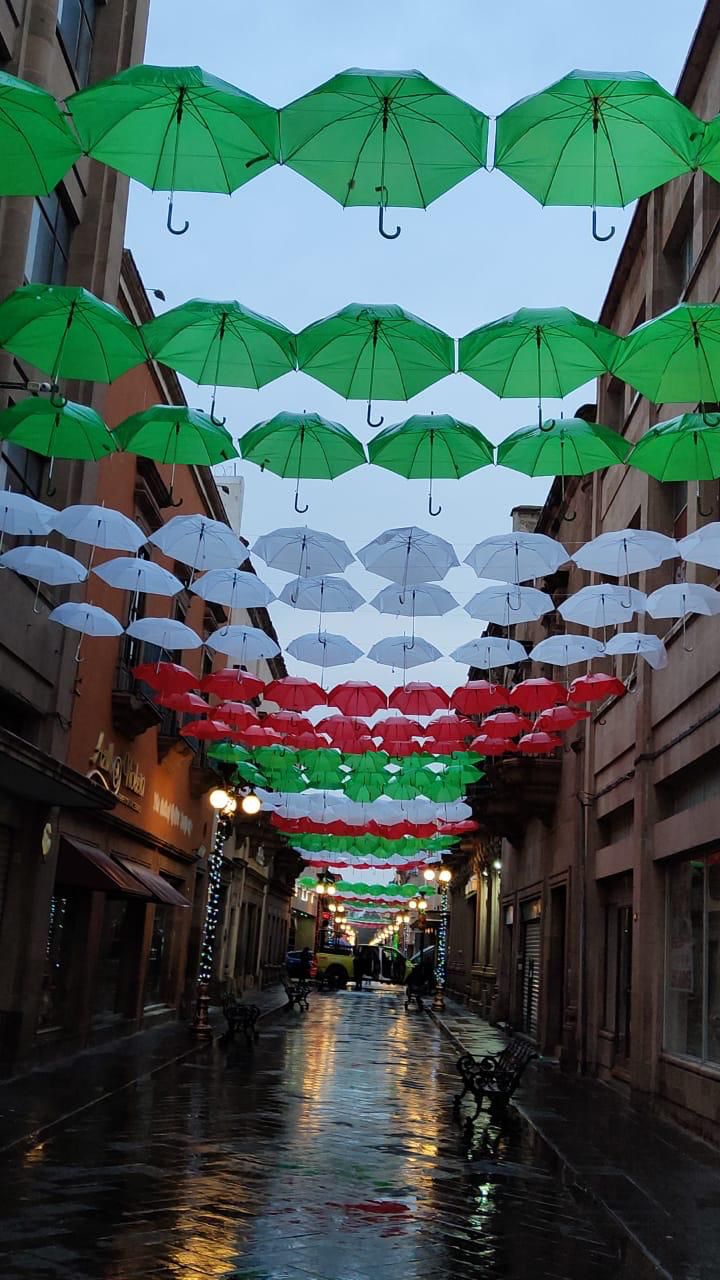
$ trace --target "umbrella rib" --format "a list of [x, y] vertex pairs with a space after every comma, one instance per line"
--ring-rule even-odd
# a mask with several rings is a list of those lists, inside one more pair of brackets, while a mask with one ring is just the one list
[[411, 149], [398, 115], [395, 111], [391, 109], [389, 116], [401, 139], [406, 151], [409, 164], [415, 181], [422, 205], [422, 209], [426, 209], [428, 203], [425, 197], [420, 178]]
[[376, 129], [379, 122], [379, 118], [371, 118], [370, 124], [361, 143], [351, 170], [350, 177], [347, 184], [347, 189], [342, 201], [343, 208], [346, 208], [350, 197], [350, 193], [354, 185], [357, 172], [362, 158], [362, 154]]
[[[416, 101], [429, 100], [435, 95], [428, 94], [403, 104], [403, 109], [407, 115], [413, 116], [425, 123], [435, 126], [451, 137], [460, 146], [465, 150], [469, 158], [476, 162], [478, 158], [472, 151], [464, 140], [456, 134], [452, 128], [445, 124], [433, 119], [432, 117], [417, 109], [414, 104]], [[485, 167], [485, 158], [480, 163], [480, 168]]]
[[43, 184], [47, 187], [47, 181], [42, 171], [39, 159], [34, 148], [16, 120], [4, 109], [0, 98], [0, 115], [6, 124], [10, 126], [17, 134], [21, 139], [30, 155], [39, 177]]
[[392, 345], [385, 335], [381, 327], [378, 328], [378, 338], [381, 339], [394, 360], [397, 371], [399, 381], [404, 393], [403, 398], [406, 402], [410, 397], [405, 382], [404, 375], [397, 355]]
[[[179, 96], [176, 94], [174, 98], [174, 103], [172, 112], [169, 117], [165, 129], [164, 129], [152, 180], [151, 187], [153, 191], [158, 190], [157, 184], [165, 153], [165, 149], [173, 123], [176, 117]], [[144, 108], [138, 108], [140, 112]]]

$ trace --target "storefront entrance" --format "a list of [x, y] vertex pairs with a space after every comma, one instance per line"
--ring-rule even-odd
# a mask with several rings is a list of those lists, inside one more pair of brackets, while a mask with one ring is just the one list
[[522, 905], [522, 924], [521, 995], [521, 1028], [532, 1040], [537, 1040], [541, 973], [541, 903], [539, 898]]

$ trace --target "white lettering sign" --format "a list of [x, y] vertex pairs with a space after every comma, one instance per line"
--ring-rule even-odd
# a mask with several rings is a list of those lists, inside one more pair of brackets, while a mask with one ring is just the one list
[[182, 833], [188, 837], [192, 836], [193, 826], [193, 821], [174, 804], [167, 800], [156, 792], [153, 793], [153, 811], [161, 816], [171, 827], [180, 829]]

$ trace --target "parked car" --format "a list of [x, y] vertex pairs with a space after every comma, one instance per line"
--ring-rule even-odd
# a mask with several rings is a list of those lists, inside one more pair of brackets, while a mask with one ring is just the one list
[[332, 986], [343, 987], [354, 978], [354, 957], [358, 950], [365, 960], [365, 973], [369, 978], [381, 982], [403, 985], [412, 970], [411, 963], [402, 952], [392, 946], [362, 945], [356, 948], [344, 942], [334, 942], [327, 945], [317, 953], [317, 969], [318, 977], [325, 980]]
[[[286, 968], [289, 976], [293, 978], [297, 978], [301, 976], [302, 970], [302, 950], [294, 950], [288, 952], [286, 956]], [[309, 977], [314, 978], [317, 976], [318, 968], [317, 960], [315, 955], [311, 954], [310, 962]]]

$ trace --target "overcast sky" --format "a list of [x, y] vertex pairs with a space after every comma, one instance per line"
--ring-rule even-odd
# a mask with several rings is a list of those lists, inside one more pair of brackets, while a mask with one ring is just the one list
[[[346, 210], [288, 169], [273, 168], [232, 196], [178, 195], [175, 218], [191, 218], [191, 232], [179, 239], [165, 232], [166, 196], [133, 186], [127, 238], [148, 287], [163, 289], [170, 307], [192, 297], [233, 298], [296, 329], [351, 302], [396, 302], [457, 336], [519, 307], [564, 305], [593, 317], [599, 310], [631, 211], [601, 211], [601, 230], [614, 223], [618, 234], [605, 245], [592, 241], [588, 209], [542, 209], [500, 173], [478, 172], [424, 211], [399, 210], [402, 235], [391, 243], [379, 239], [373, 209]], [[599, 5], [571, 0], [520, 0], [495, 4], [473, 0], [210, 0], [152, 0], [146, 61], [172, 65], [197, 64], [278, 107], [348, 67], [415, 68], [491, 115], [576, 68], [606, 71], [642, 70], [673, 90], [703, 5], [700, 0], [605, 0]], [[444, 511], [436, 520], [427, 516], [427, 482], [404, 480], [376, 468], [364, 468], [330, 483], [304, 482], [308, 524], [344, 538], [353, 552], [385, 528], [416, 523], [452, 541], [461, 561], [477, 540], [508, 528], [512, 505], [543, 502], [548, 485], [497, 468], [435, 486]], [[304, 375], [290, 374], [259, 392], [222, 390], [218, 404], [235, 436], [280, 410], [317, 410], [368, 439], [364, 405], [345, 400]], [[387, 425], [415, 412], [451, 412], [478, 426], [494, 443], [535, 417], [532, 402], [500, 400], [463, 375], [454, 375], [405, 404], [380, 404]], [[250, 540], [276, 527], [302, 523], [293, 510], [293, 484], [238, 462], [247, 480], [243, 532]], [[403, 632], [403, 623], [365, 606], [354, 615], [329, 615], [328, 630], [346, 634], [365, 650], [379, 637]], [[446, 652], [477, 635], [478, 627], [461, 608], [441, 619], [421, 620], [417, 631]], [[282, 642], [312, 629], [317, 617], [276, 604], [271, 610]], [[336, 678], [372, 678], [391, 689], [397, 674], [363, 660], [335, 671]], [[483, 585], [467, 566], [451, 571], [444, 583], [463, 605]], [[451, 688], [465, 677], [465, 669], [448, 660], [417, 669], [417, 679], [435, 679]], [[367, 598], [386, 584], [356, 565], [347, 576]], [[191, 405], [209, 407], [209, 389], [185, 385]], [[287, 578], [256, 563], [261, 575], [278, 593]], [[590, 388], [567, 397], [566, 415], [593, 394]], [[289, 668], [310, 676], [312, 670], [289, 660]]]

